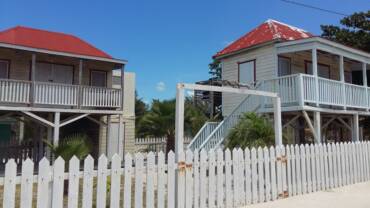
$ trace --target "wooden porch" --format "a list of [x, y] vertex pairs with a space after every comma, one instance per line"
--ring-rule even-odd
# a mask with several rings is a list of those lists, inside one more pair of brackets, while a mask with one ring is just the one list
[[25, 106], [39, 106], [57, 108], [86, 109], [96, 108], [103, 109], [113, 109], [121, 107], [122, 93], [122, 89], [117, 89], [101, 87], [79, 85], [56, 83], [31, 81], [4, 79], [0, 79], [0, 105], [8, 105], [6, 104]]
[[[363, 86], [320, 77], [316, 77], [312, 75], [304, 74], [299, 74], [289, 75], [267, 80], [261, 81], [260, 89], [267, 91], [278, 93], [281, 98], [281, 102], [283, 107], [301, 106], [308, 105], [332, 109], [344, 109], [363, 110], [365, 111], [370, 109], [370, 88], [362, 85]], [[266, 98], [264, 102], [268, 108], [270, 101]]]

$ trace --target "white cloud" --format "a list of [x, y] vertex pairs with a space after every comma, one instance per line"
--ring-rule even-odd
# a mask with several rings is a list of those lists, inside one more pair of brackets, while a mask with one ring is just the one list
[[166, 90], [166, 86], [164, 82], [162, 81], [161, 81], [157, 83], [156, 88], [157, 91], [162, 92]]

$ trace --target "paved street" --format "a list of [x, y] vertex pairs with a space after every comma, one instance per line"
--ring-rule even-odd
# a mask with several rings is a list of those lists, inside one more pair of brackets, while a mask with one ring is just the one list
[[326, 208], [330, 207], [341, 208], [366, 208], [370, 207], [370, 181], [365, 183], [361, 183], [349, 186], [343, 187], [328, 191], [322, 191], [310, 194], [302, 195], [284, 199], [266, 203], [247, 206], [247, 208], [305, 208]]

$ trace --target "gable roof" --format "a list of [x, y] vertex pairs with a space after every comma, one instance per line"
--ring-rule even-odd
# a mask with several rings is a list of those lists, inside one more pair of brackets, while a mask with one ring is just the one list
[[22, 46], [27, 47], [38, 49], [43, 49], [51, 51], [69, 53], [78, 55], [82, 55], [102, 58], [113, 59], [110, 55], [95, 47], [83, 40], [75, 36], [68, 34], [37, 29], [20, 26], [17, 26], [0, 32], [0, 43], [10, 44], [18, 46]]
[[214, 58], [229, 54], [261, 44], [276, 41], [282, 42], [291, 40], [295, 40], [309, 38], [313, 37], [312, 34], [302, 29], [283, 23], [273, 20], [269, 19], [237, 40], [232, 43], [222, 50], [218, 52], [214, 55]]

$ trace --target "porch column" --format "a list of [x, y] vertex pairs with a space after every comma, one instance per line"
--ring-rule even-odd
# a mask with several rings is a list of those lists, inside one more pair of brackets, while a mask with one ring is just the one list
[[83, 65], [83, 61], [82, 58], [79, 62], [78, 75], [78, 88], [79, 86], [78, 91], [78, 107], [80, 108], [82, 101], [82, 91], [81, 87], [82, 83], [82, 75]]
[[353, 136], [352, 141], [357, 141], [355, 142], [359, 141], [359, 116], [356, 112], [356, 114], [354, 114], [353, 119], [352, 134]]
[[366, 99], [365, 102], [368, 109], [369, 107], [368, 98], [367, 79], [367, 70], [366, 63], [363, 62], [362, 65], [362, 69], [363, 81], [363, 85], [365, 88], [365, 94], [366, 92], [365, 99]]
[[315, 137], [315, 143], [320, 143], [322, 142], [321, 133], [321, 116], [319, 111], [315, 111], [314, 114], [314, 121]]
[[341, 87], [342, 97], [344, 109], [346, 109], [346, 101], [345, 84], [344, 67], [344, 58], [341, 54], [339, 57], [339, 64], [340, 80], [341, 84], [342, 82]]
[[54, 146], [58, 146], [59, 141], [59, 137], [60, 123], [60, 112], [55, 112], [54, 121], [54, 127], [53, 140], [53, 144]]
[[[106, 156], [108, 156], [108, 151], [113, 148], [109, 147], [111, 143], [110, 140], [111, 140], [110, 136], [111, 138], [111, 115], [107, 115], [107, 119], [106, 134]], [[109, 159], [111, 159], [110, 157]]]
[[118, 153], [121, 158], [123, 158], [125, 153], [124, 141], [125, 137], [124, 126], [123, 120], [123, 116], [121, 113], [119, 116], [119, 132], [118, 141], [119, 139], [118, 143], [119, 145]]
[[[47, 129], [47, 141], [51, 143], [52, 143], [53, 135], [53, 130], [51, 126], [48, 126]], [[51, 156], [51, 152], [49, 146], [46, 151], [47, 158], [50, 160], [52, 159]], [[48, 116], [48, 121], [52, 121], [53, 116], [52, 113], [49, 113]]]
[[30, 104], [33, 105], [34, 101], [34, 86], [35, 88], [34, 83], [35, 79], [36, 63], [36, 54], [32, 54], [31, 67], [31, 81], [30, 98]]
[[124, 66], [126, 65], [122, 65], [121, 72], [121, 109], [123, 112], [124, 106]]
[[274, 119], [275, 137], [275, 144], [276, 146], [281, 145], [283, 145], [282, 140], [282, 127], [281, 110], [281, 104], [280, 97], [276, 97], [273, 99], [274, 115]]
[[315, 46], [312, 50], [312, 69], [315, 80], [315, 94], [316, 102], [316, 106], [319, 106], [319, 94], [318, 77], [318, 72], [317, 55], [317, 49]]
[[79, 64], [78, 75], [78, 85], [81, 85], [82, 83], [82, 74], [83, 64], [83, 60], [79, 60]]

